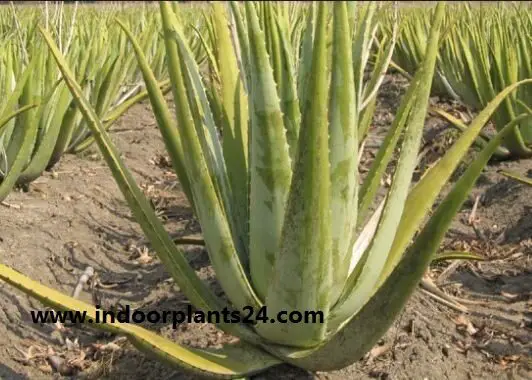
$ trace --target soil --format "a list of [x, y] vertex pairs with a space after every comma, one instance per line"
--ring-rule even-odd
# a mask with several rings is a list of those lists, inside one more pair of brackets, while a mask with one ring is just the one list
[[[486, 168], [471, 197], [454, 221], [441, 250], [472, 251], [484, 257], [485, 261], [444, 261], [432, 266], [428, 275], [443, 291], [458, 298], [469, 312], [464, 313], [443, 305], [419, 289], [391, 329], [365, 358], [352, 366], [337, 372], [312, 374], [284, 365], [254, 377], [258, 379], [521, 379], [532, 378], [532, 189], [500, 175], [498, 171], [503, 168], [526, 174], [532, 167], [532, 160], [497, 162]], [[81, 157], [65, 156], [53, 172], [45, 174], [25, 191], [13, 192], [0, 208], [0, 261], [48, 286], [71, 294], [86, 266], [94, 268], [98, 278], [79, 295], [81, 299], [111, 307], [127, 304], [143, 310], [185, 310], [187, 303], [144, 239], [105, 163], [95, 150]], [[67, 326], [60, 331], [52, 324], [35, 325], [31, 321], [29, 311], [43, 307], [2, 282], [0, 288], [0, 378], [11, 379], [95, 378], [116, 379], [191, 379], [195, 377], [177, 368], [171, 368], [145, 357], [122, 338], [83, 327]], [[171, 232], [176, 236], [201, 237], [200, 229], [168, 163], [163, 144], [148, 104], [140, 104], [118, 121], [112, 136], [128, 166]], [[144, 325], [176, 341], [198, 347], [210, 347], [231, 339], [207, 324], [181, 324], [177, 329], [161, 324]], [[379, 97], [379, 108], [372, 127], [368, 155], [378, 144], [379, 138], [390, 124], [405, 82], [389, 75]], [[456, 135], [441, 120], [430, 117], [427, 122], [422, 168], [437, 159]], [[215, 285], [215, 276], [202, 247], [184, 246], [191, 263], [203, 280]], [[473, 224], [469, 220], [477, 194], [479, 200]], [[455, 109], [459, 106], [439, 102], [443, 106]]]

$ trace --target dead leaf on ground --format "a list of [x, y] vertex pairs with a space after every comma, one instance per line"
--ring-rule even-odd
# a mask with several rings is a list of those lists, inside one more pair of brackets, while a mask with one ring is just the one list
[[457, 317], [457, 318], [453, 319], [453, 321], [457, 326], [458, 327], [462, 329], [465, 329], [470, 336], [475, 335], [479, 330], [473, 325], [471, 321], [465, 317], [466, 316], [462, 314]]

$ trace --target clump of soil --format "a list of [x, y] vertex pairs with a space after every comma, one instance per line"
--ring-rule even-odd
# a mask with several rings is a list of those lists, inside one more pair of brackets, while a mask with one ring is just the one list
[[[441, 250], [473, 251], [487, 260], [479, 262], [445, 262], [433, 265], [428, 275], [439, 288], [453, 296], [468, 310], [467, 314], [441, 304], [421, 290], [414, 295], [392, 328], [363, 360], [341, 371], [313, 374], [284, 365], [254, 377], [258, 379], [473, 379], [530, 378], [532, 374], [532, 318], [530, 296], [532, 292], [532, 190], [498, 174], [502, 168], [524, 173], [532, 166], [530, 159], [493, 164], [487, 168], [469, 200], [455, 219]], [[79, 296], [85, 301], [117, 309], [124, 305], [143, 310], [186, 310], [188, 303], [152, 251], [134, 220], [106, 165], [95, 151], [84, 157], [66, 156], [55, 169], [30, 186], [28, 192], [14, 192], [0, 208], [0, 261], [48, 286], [70, 294], [87, 266], [93, 267], [97, 275]], [[122, 338], [88, 328], [65, 324], [61, 330], [52, 324], [34, 325], [28, 312], [44, 307], [1, 282], [0, 287], [0, 377], [8, 379], [40, 378], [47, 379], [74, 375], [78, 378], [141, 379], [147, 378], [190, 379], [196, 378], [177, 368], [171, 368], [145, 357]], [[112, 136], [134, 176], [175, 238], [201, 238], [201, 231], [173, 173], [149, 106], [141, 103], [119, 121]], [[165, 324], [144, 324], [149, 328], [181, 343], [199, 347], [213, 347], [232, 340], [209, 324], [185, 324], [175, 329]], [[380, 93], [378, 111], [370, 133], [372, 137], [367, 149], [376, 149], [390, 122], [405, 84], [391, 75]], [[424, 148], [427, 152], [420, 166], [429, 167], [445, 150], [452, 135], [447, 125], [439, 119], [428, 118]], [[182, 246], [189, 260], [202, 279], [217, 287], [214, 273], [202, 246]], [[476, 202], [475, 216], [470, 215]]]

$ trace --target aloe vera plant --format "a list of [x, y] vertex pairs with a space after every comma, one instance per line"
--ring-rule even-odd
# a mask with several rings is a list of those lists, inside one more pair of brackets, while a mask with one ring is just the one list
[[[84, 126], [83, 117], [73, 102], [69, 89], [62, 80], [52, 55], [45, 50], [42, 43], [34, 43], [27, 49], [31, 59], [18, 74], [13, 68], [22, 57], [16, 55], [16, 50], [6, 49], [5, 60], [5, 66], [0, 68], [2, 80], [2, 88], [7, 95], [4, 106], [10, 112], [20, 105], [38, 104], [38, 106], [26, 112], [15, 115], [0, 132], [0, 149], [3, 153], [0, 157], [0, 200], [4, 199], [15, 185], [28, 184], [40, 176], [44, 170], [53, 166], [64, 153], [86, 149], [94, 141]], [[110, 103], [111, 98], [106, 98], [107, 105], [101, 101], [105, 96], [94, 96], [94, 103], [99, 109], [99, 113], [104, 120], [108, 128], [116, 119], [133, 105], [148, 96], [145, 90], [116, 106]], [[91, 83], [85, 83], [86, 91], [92, 89]], [[69, 58], [81, 58], [76, 53], [72, 53]], [[168, 85], [163, 83], [165, 92], [169, 90]], [[78, 77], [84, 77], [82, 69]]]
[[[478, 15], [468, 12], [450, 35], [441, 52], [441, 65], [450, 86], [466, 104], [475, 109], [483, 108], [502, 88], [518, 81], [532, 76], [532, 69], [529, 62], [532, 43], [527, 39], [521, 39], [522, 33], [528, 33], [532, 26], [529, 10], [504, 7], [488, 13]], [[502, 151], [498, 158], [532, 158], [532, 125], [529, 120], [523, 120], [514, 126], [514, 131], [506, 138], [501, 147]], [[495, 129], [499, 130], [521, 113], [529, 111], [532, 100], [532, 89], [529, 85], [521, 87], [513, 94], [507, 98], [492, 118]], [[486, 136], [478, 136], [486, 141]]]
[[[497, 94], [510, 84], [531, 77], [530, 54], [532, 44], [528, 38], [521, 38], [532, 28], [532, 17], [528, 8], [521, 6], [505, 6], [473, 8], [468, 4], [458, 4], [448, 24], [439, 52], [433, 90], [439, 95], [446, 94], [453, 99], [459, 100], [476, 111], [486, 106]], [[400, 33], [392, 65], [407, 75], [412, 74], [422, 62], [428, 30], [428, 20], [427, 13], [420, 10], [407, 15]], [[514, 125], [513, 131], [496, 151], [494, 157], [499, 159], [532, 158], [532, 126], [529, 119], [524, 119]], [[520, 114], [529, 112], [532, 99], [532, 87], [527, 85], [517, 89], [492, 116], [493, 125], [498, 132]], [[448, 121], [456, 128], [462, 131], [466, 128], [464, 122], [437, 108], [436, 113]], [[477, 139], [475, 146], [484, 147], [492, 136], [483, 132]]]
[[[44, 170], [52, 168], [65, 153], [79, 153], [90, 147], [94, 140], [59, 71], [53, 57], [47, 50], [39, 33], [35, 28], [42, 13], [36, 8], [28, 8], [14, 15], [20, 25], [15, 31], [19, 38], [8, 38], [1, 42], [0, 59], [0, 91], [7, 96], [0, 101], [0, 108], [6, 107], [6, 112], [11, 112], [18, 107], [34, 103], [39, 105], [26, 112], [14, 115], [0, 132], [0, 200], [4, 200], [15, 186], [28, 184], [39, 177]], [[73, 71], [99, 116], [108, 128], [127, 110], [147, 97], [147, 93], [142, 87], [134, 55], [128, 54], [130, 50], [127, 39], [113, 23], [114, 29], [106, 26], [95, 13], [75, 24], [75, 11], [70, 25], [62, 27], [61, 17], [46, 17], [46, 28], [55, 32], [55, 38]], [[122, 15], [138, 37], [141, 45], [158, 79], [164, 76], [163, 39], [156, 33], [159, 14], [154, 13], [143, 21], [147, 30], [138, 30], [142, 22], [135, 22], [127, 15]], [[168, 82], [161, 81], [163, 92], [169, 92]], [[132, 81], [138, 83], [131, 89], [129, 85]], [[0, 17], [0, 25], [7, 21]], [[89, 34], [91, 28], [95, 33]]]
[[[277, 13], [266, 6], [267, 21], [260, 18], [257, 3], [231, 4], [229, 12], [217, 4], [224, 17], [216, 17], [217, 37], [226, 51], [219, 64], [223, 87], [217, 96], [224, 115], [232, 115], [223, 128], [216, 124], [200, 72], [174, 9], [167, 1], [160, 5], [176, 121], [173, 117], [139, 44], [124, 23], [120, 24], [133, 46], [146, 84], [154, 114], [180, 182], [202, 226], [207, 251], [228, 301], [223, 300], [201, 281], [187, 261], [182, 249], [175, 245], [121, 159], [106, 130], [48, 32], [41, 31], [132, 212], [172, 277], [191, 303], [203, 311], [266, 307], [271, 317], [280, 311], [322, 311], [325, 323], [307, 324], [259, 323], [253, 326], [220, 322], [218, 328], [241, 339], [220, 349], [199, 349], [182, 346], [136, 325], [113, 323], [92, 325], [126, 335], [135, 346], [160, 360], [202, 374], [230, 378], [252, 374], [284, 362], [315, 372], [342, 368], [361, 358], [387, 330], [417, 285], [452, 220], [493, 152], [513, 126], [506, 127], [483, 149], [425, 224], [425, 219], [440, 192], [492, 113], [508, 94], [525, 81], [509, 86], [490, 102], [448, 152], [411, 188], [426, 113], [444, 9], [442, 2], [435, 9], [424, 62], [414, 78], [368, 175], [359, 187], [357, 126], [360, 121], [361, 90], [356, 87], [364, 73], [353, 64], [361, 39], [353, 38], [357, 8], [340, 1], [333, 8], [323, 2], [309, 11], [304, 28], [306, 58], [295, 74], [286, 76], [294, 83], [288, 98], [274, 78], [279, 64], [268, 52], [268, 39], [274, 37]], [[44, 286], [1, 264], [0, 278], [58, 310], [86, 310], [87, 316], [95, 317], [95, 307]], [[385, 198], [377, 200], [380, 181], [394, 151], [398, 153], [398, 163]], [[301, 108], [287, 119], [282, 111], [289, 99]], [[232, 35], [227, 22], [231, 16], [239, 26]], [[308, 75], [298, 82], [300, 71]]]

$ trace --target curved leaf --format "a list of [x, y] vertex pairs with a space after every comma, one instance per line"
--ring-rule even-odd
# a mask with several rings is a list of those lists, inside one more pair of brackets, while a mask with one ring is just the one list
[[61, 311], [69, 311], [85, 313], [85, 322], [90, 326], [111, 332], [126, 335], [133, 344], [140, 350], [157, 359], [190, 371], [196, 375], [213, 376], [220, 378], [239, 378], [257, 373], [281, 363], [278, 359], [258, 349], [243, 343], [227, 345], [219, 349], [200, 349], [183, 346], [167, 339], [151, 331], [134, 324], [115, 322], [107, 318], [106, 323], [100, 322], [103, 311], [91, 305], [73, 298], [37, 282], [4, 265], [0, 264], [0, 279], [15, 287], [46, 305]]

